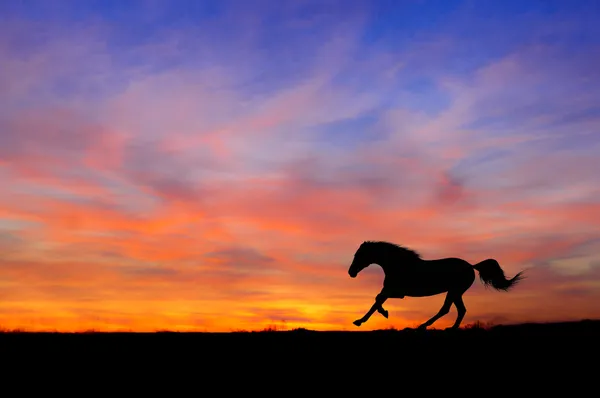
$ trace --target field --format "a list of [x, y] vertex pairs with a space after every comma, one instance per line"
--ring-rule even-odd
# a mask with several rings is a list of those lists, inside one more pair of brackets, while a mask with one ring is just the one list
[[[331, 381], [331, 377], [354, 378], [373, 371], [380, 378], [426, 374], [430, 377], [457, 372], [472, 378], [499, 378], [492, 383], [521, 379], [521, 383], [535, 384], [537, 389], [550, 388], [549, 381], [568, 383], [576, 378], [578, 388], [591, 381], [586, 375], [596, 374], [600, 342], [600, 321], [587, 320], [579, 322], [497, 326], [490, 328], [473, 327], [456, 331], [431, 330], [423, 331], [409, 329], [362, 332], [320, 332], [304, 330], [226, 333], [182, 333], [170, 332], [148, 333], [0, 333], [0, 355], [4, 363], [17, 364], [46, 364], [46, 370], [55, 370], [64, 364], [91, 372], [91, 369], [125, 369], [129, 372], [149, 368], [162, 372], [191, 372], [211, 381], [209, 374], [256, 375], [269, 378], [285, 373], [289, 377], [302, 377], [308, 374], [317, 374]], [[536, 377], [546, 377], [546, 381], [540, 385], [533, 382]], [[555, 381], [551, 374], [559, 375]]]

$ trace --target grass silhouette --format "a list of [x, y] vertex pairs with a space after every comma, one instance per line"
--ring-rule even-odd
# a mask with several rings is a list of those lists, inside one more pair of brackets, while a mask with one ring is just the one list
[[384, 332], [395, 333], [400, 336], [410, 333], [417, 333], [421, 336], [429, 336], [441, 333], [451, 334], [455, 336], [469, 335], [474, 331], [486, 331], [489, 335], [519, 333], [530, 333], [535, 332], [541, 335], [560, 333], [571, 333], [575, 336], [600, 332], [600, 320], [585, 319], [580, 321], [511, 324], [507, 325], [497, 325], [492, 322], [485, 323], [480, 321], [467, 324], [456, 330], [449, 330], [433, 328], [424, 330], [408, 327], [401, 329], [394, 327], [368, 331], [355, 330], [345, 331], [317, 331], [304, 328], [295, 328], [289, 329], [284, 325], [272, 324], [258, 330], [235, 329], [229, 332], [215, 332], [181, 331], [163, 329], [152, 332], [114, 331], [99, 331], [92, 329], [75, 332], [43, 331], [28, 331], [24, 329], [9, 329], [0, 327], [0, 335], [23, 335], [32, 338], [44, 335], [62, 335], [66, 336], [79, 335], [125, 335], [172, 334], [196, 336], [200, 338], [211, 335], [263, 334], [267, 333], [288, 334], [304, 333], [321, 334], [334, 334], [342, 336], [350, 336], [360, 334], [375, 334]]

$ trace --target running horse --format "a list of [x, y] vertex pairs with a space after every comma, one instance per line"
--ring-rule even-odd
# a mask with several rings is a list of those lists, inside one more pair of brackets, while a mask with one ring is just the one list
[[466, 313], [466, 309], [462, 296], [472, 285], [475, 279], [475, 271], [477, 271], [482, 282], [486, 287], [490, 286], [499, 291], [507, 291], [523, 278], [521, 271], [510, 279], [506, 278], [503, 270], [495, 259], [486, 259], [474, 265], [460, 258], [446, 258], [430, 260], [423, 260], [417, 252], [393, 243], [381, 241], [366, 241], [361, 244], [356, 253], [348, 271], [350, 277], [355, 278], [359, 272], [372, 264], [380, 265], [385, 274], [382, 291], [375, 297], [375, 302], [369, 311], [361, 318], [353, 322], [357, 327], [366, 321], [377, 311], [388, 319], [388, 311], [382, 307], [388, 298], [421, 297], [430, 296], [446, 293], [446, 298], [439, 312], [427, 321], [418, 327], [424, 330], [449, 312], [452, 304], [456, 306], [458, 315], [454, 325], [450, 329], [458, 329]]

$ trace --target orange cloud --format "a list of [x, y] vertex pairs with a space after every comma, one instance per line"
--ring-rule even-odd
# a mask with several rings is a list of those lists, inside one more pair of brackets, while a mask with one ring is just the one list
[[[56, 36], [21, 60], [10, 46], [0, 46], [0, 54], [11, 60], [1, 66], [0, 95], [10, 106], [0, 112], [0, 217], [0, 327], [13, 328], [75, 330], [228, 330], [262, 328], [274, 323], [316, 329], [355, 329], [351, 322], [367, 311], [381, 287], [383, 273], [374, 265], [352, 280], [346, 272], [359, 243], [370, 238], [406, 244], [428, 259], [459, 256], [473, 263], [495, 257], [510, 275], [526, 267], [529, 277], [511, 293], [487, 292], [478, 281], [466, 295], [467, 319], [506, 322], [557, 320], [598, 317], [599, 274], [596, 256], [600, 219], [597, 146], [585, 133], [599, 127], [596, 118], [568, 122], [575, 107], [567, 97], [536, 94], [536, 88], [563, 78], [565, 65], [544, 69], [545, 50], [524, 51], [484, 65], [469, 79], [436, 74], [432, 80], [449, 100], [446, 109], [437, 113], [398, 105], [393, 98], [414, 98], [404, 87], [397, 58], [373, 50], [365, 57], [353, 37], [335, 33], [306, 60], [302, 74], [282, 84], [253, 82], [239, 65], [208, 57], [212, 67], [168, 67], [155, 72], [128, 65], [111, 65], [109, 52], [90, 30], [80, 37]], [[374, 316], [363, 329], [415, 326], [437, 312], [443, 297], [389, 301], [390, 319]], [[170, 41], [134, 50], [142, 58], [180, 54], [177, 46]], [[435, 43], [428, 43], [428, 52], [409, 51], [406, 62], [429, 63]], [[585, 94], [576, 106], [595, 104], [595, 96]], [[65, 79], [74, 83], [73, 91], [55, 89]], [[559, 145], [575, 130], [571, 147]], [[454, 312], [435, 326], [449, 326]], [[565, 83], [564, 94], [578, 91]], [[397, 71], [381, 78], [381, 70]], [[96, 82], [88, 92], [85, 82]]]

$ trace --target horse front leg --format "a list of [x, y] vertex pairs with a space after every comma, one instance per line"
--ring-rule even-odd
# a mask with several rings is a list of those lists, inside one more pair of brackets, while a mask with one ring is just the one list
[[381, 293], [375, 297], [375, 302], [367, 313], [361, 318], [352, 322], [357, 326], [361, 326], [361, 324], [367, 321], [372, 316], [375, 311], [377, 311], [382, 314], [386, 318], [388, 318], [389, 312], [383, 309], [382, 305], [387, 299], [387, 297]]

